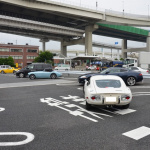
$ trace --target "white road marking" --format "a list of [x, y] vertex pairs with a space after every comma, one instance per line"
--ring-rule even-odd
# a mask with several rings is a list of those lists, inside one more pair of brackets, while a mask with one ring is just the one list
[[16, 135], [22, 135], [27, 137], [25, 140], [16, 142], [0, 142], [0, 146], [15, 146], [22, 145], [26, 144], [30, 142], [34, 139], [34, 135], [30, 133], [24, 132], [0, 132], [0, 136], [8, 136], [6, 135], [11, 136], [9, 135], [13, 136], [12, 135], [18, 136]]
[[0, 112], [5, 110], [5, 108], [0, 108]]
[[140, 127], [136, 129], [130, 131], [122, 134], [123, 135], [129, 137], [133, 139], [138, 140], [146, 136], [150, 135], [150, 128], [143, 126], [141, 127]]
[[[93, 117], [97, 118], [104, 120], [102, 117], [98, 116], [99, 115], [110, 117], [112, 117], [112, 116], [100, 113], [92, 112], [93, 111], [88, 111], [85, 109], [77, 105], [68, 103], [68, 102], [61, 101], [50, 97], [51, 98], [44, 98], [46, 99], [42, 98], [40, 100], [41, 102], [46, 103], [51, 106], [54, 106], [61, 109], [66, 111], [70, 113], [69, 114], [76, 116], [79, 116], [94, 122], [98, 122], [98, 120], [97, 120], [93, 118], [91, 118]], [[73, 96], [69, 95], [69, 97], [59, 96], [65, 99], [68, 99], [73, 98], [73, 101], [75, 97], [79, 98], [77, 97], [79, 96]], [[64, 107], [73, 108], [77, 108], [75, 109], [77, 110], [73, 111]], [[90, 117], [86, 116], [86, 113], [92, 116], [92, 117], [91, 117]]]
[[85, 100], [84, 102], [82, 102], [79, 104], [85, 105], [86, 105], [86, 104]]
[[136, 111], [137, 110], [129, 109], [122, 109], [124, 110], [119, 110], [114, 112], [122, 115], [123, 115], [131, 113]]
[[50, 80], [44, 81], [40, 81], [26, 82], [14, 83], [0, 84], [0, 88], [7, 88], [20, 87], [33, 86], [44, 85], [48, 85], [62, 83], [74, 83], [74, 81], [60, 80], [62, 79], [56, 80], [52, 80], [51, 78]]
[[83, 90], [83, 88], [76, 88], [79, 90]]

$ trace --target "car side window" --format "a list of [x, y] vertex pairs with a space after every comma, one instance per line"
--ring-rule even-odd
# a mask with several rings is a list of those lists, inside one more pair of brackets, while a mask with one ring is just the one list
[[50, 68], [45, 68], [45, 71], [47, 72], [51, 72], [54, 71]]
[[132, 70], [137, 70], [139, 69], [135, 67], [131, 67]]
[[27, 65], [27, 68], [32, 69], [35, 67], [33, 65], [29, 65], [28, 67]]
[[41, 64], [38, 65], [37, 64], [35, 68], [39, 70], [39, 69], [42, 70], [43, 69], [43, 65]]
[[120, 69], [114, 69], [110, 70], [110, 73], [115, 73], [120, 72]]
[[122, 68], [124, 69], [120, 69], [120, 72], [125, 72], [129, 70]]

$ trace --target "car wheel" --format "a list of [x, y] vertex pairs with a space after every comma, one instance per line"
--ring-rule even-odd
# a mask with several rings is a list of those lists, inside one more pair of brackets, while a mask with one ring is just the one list
[[53, 73], [54, 74], [51, 74], [50, 78], [52, 79], [56, 79], [57, 77], [57, 75]]
[[124, 105], [120, 108], [124, 109], [128, 109], [130, 104], [126, 104], [128, 105]]
[[87, 100], [86, 103], [86, 109], [89, 110], [90, 110], [92, 106], [90, 105], [92, 104], [87, 103]]
[[132, 86], [136, 84], [136, 80], [135, 77], [128, 77], [126, 82], [128, 86]]
[[20, 78], [24, 78], [24, 74], [22, 73], [20, 73], [19, 76]]
[[32, 74], [28, 77], [32, 80], [34, 80], [36, 78], [34, 74]]
[[2, 69], [1, 74], [5, 74], [5, 73]]

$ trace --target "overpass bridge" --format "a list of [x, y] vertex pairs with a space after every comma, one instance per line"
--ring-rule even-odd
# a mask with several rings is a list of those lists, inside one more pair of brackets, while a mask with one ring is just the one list
[[[128, 27], [128, 25], [139, 26], [146, 26], [146, 27], [150, 26], [150, 18], [142, 16], [138, 17], [131, 15], [126, 16], [121, 14], [113, 13], [109, 12], [97, 11], [85, 8], [77, 7], [56, 2], [45, 0], [0, 0], [0, 16], [1, 14], [0, 30], [1, 32], [10, 33], [28, 36], [33, 37], [40, 38], [43, 43], [43, 49], [45, 49], [45, 42], [49, 41], [50, 39], [55, 40], [61, 41], [61, 52], [63, 55], [67, 55], [67, 45], [79, 44], [84, 42], [85, 47], [85, 51], [88, 55], [92, 55], [92, 34], [94, 34], [106, 36], [119, 38], [123, 39], [122, 46], [122, 56], [125, 57], [128, 51], [135, 51], [139, 50], [150, 51], [150, 34], [146, 30], [139, 29], [132, 27]], [[127, 40], [139, 41], [147, 43], [147, 47], [143, 48], [135, 49], [127, 49]], [[12, 19], [9, 18], [9, 21], [3, 16], [12, 17]], [[85, 32], [85, 38], [82, 36]], [[17, 20], [18, 19], [24, 19], [26, 20]]]

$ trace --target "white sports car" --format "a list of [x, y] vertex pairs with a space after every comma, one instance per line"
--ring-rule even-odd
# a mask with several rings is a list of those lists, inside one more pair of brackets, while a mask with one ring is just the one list
[[130, 89], [126, 86], [124, 82], [120, 77], [111, 75], [95, 75], [97, 76], [92, 76], [88, 82], [86, 79], [83, 90], [85, 96], [86, 104], [86, 109], [88, 109], [88, 111], [91, 107], [91, 105], [100, 105], [113, 106], [117, 106], [120, 108], [127, 109], [129, 106], [132, 99], [132, 94]]

